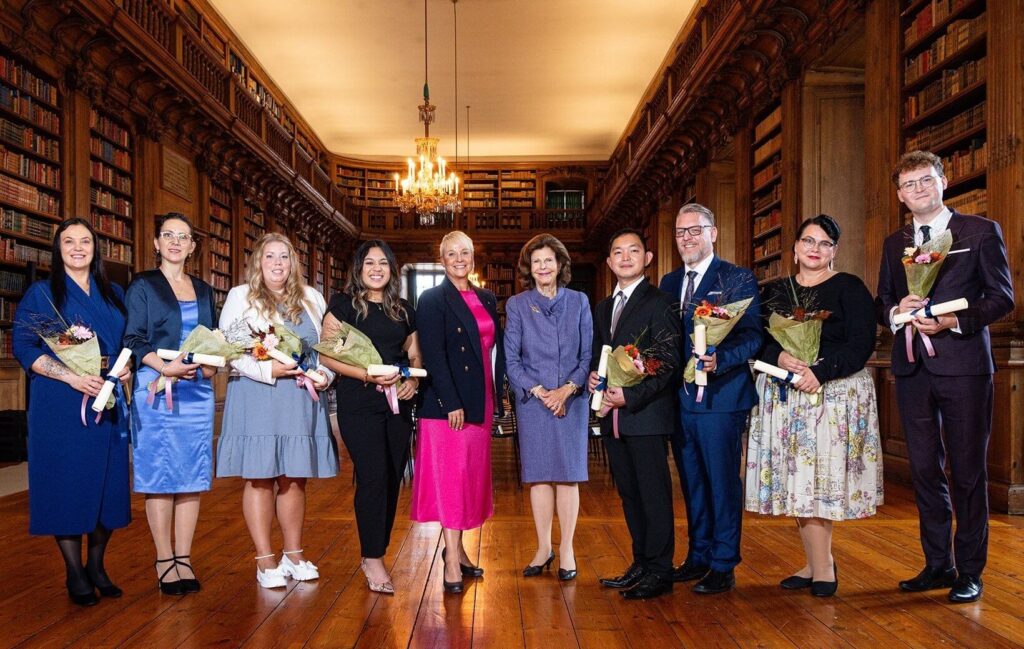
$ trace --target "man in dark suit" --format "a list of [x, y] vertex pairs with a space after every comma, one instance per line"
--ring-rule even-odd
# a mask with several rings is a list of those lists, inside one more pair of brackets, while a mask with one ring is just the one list
[[683, 326], [682, 357], [687, 360], [692, 354], [693, 313], [695, 305], [703, 301], [723, 305], [749, 298], [753, 299], [739, 322], [712, 354], [700, 356], [709, 379], [702, 400], [697, 402], [697, 386], [688, 384], [678, 391], [681, 425], [672, 438], [672, 448], [686, 503], [689, 543], [686, 559], [672, 574], [675, 581], [699, 580], [693, 590], [701, 595], [727, 592], [735, 586], [734, 568], [740, 561], [740, 538], [744, 487], [739, 476], [743, 441], [748, 414], [758, 400], [748, 362], [760, 349], [762, 342], [757, 283], [752, 272], [729, 263], [714, 255], [713, 245], [717, 238], [714, 215], [707, 207], [693, 203], [682, 207], [676, 216], [675, 239], [684, 266], [664, 276], [659, 288], [674, 297]]
[[663, 363], [661, 370], [631, 387], [606, 389], [603, 403], [618, 410], [602, 418], [602, 435], [632, 541], [632, 564], [622, 576], [600, 580], [603, 585], [621, 589], [625, 599], [647, 599], [671, 592], [674, 527], [671, 479], [667, 461], [666, 439], [672, 430], [675, 384], [680, 365], [678, 346], [680, 323], [674, 313], [671, 298], [648, 283], [643, 273], [654, 255], [646, 249], [641, 233], [629, 228], [614, 234], [610, 242], [607, 263], [618, 280], [612, 296], [601, 301], [595, 308], [592, 370], [589, 379], [590, 392], [598, 383], [597, 371], [602, 346], [636, 345], [643, 352], [649, 352]]
[[[981, 574], [987, 558], [988, 510], [986, 459], [993, 407], [993, 361], [988, 325], [1012, 311], [1014, 298], [1005, 245], [999, 224], [984, 218], [950, 211], [941, 201], [947, 184], [941, 160], [932, 153], [917, 151], [902, 156], [893, 175], [899, 199], [911, 212], [913, 221], [885, 239], [879, 277], [880, 322], [894, 331], [891, 365], [919, 514], [921, 540], [927, 564], [920, 574], [899, 584], [902, 590], [913, 592], [948, 587], [950, 602], [975, 602], [982, 594]], [[910, 295], [902, 259], [905, 248], [915, 247], [945, 231], [950, 230], [953, 241], [950, 253], [943, 263], [930, 296]], [[891, 322], [895, 314], [958, 298], [968, 299], [969, 309], [932, 318], [921, 316], [912, 321], [910, 334]], [[944, 429], [953, 483], [952, 504], [944, 468], [945, 450], [939, 429]], [[928, 335], [935, 354], [931, 357], [919, 334]], [[951, 547], [953, 505], [957, 517], [956, 534]]]

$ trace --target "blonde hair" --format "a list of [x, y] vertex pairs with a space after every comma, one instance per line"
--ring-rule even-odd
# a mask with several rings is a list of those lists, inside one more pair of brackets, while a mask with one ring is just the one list
[[[301, 312], [311, 307], [305, 297], [306, 285], [299, 267], [299, 260], [292, 244], [286, 236], [271, 232], [263, 235], [256, 243], [250, 256], [247, 269], [249, 292], [248, 299], [250, 306], [266, 319], [272, 321], [277, 319], [280, 305], [285, 307], [284, 318], [295, 324], [299, 324]], [[285, 284], [283, 299], [268, 288], [264, 281], [261, 262], [266, 246], [275, 242], [286, 245], [291, 264], [289, 274]]]
[[439, 246], [439, 255], [442, 259], [444, 256], [446, 247], [451, 244], [456, 243], [461, 243], [472, 252], [474, 251], [474, 247], [473, 242], [467, 234], [459, 230], [455, 230], [446, 234], [442, 239]]

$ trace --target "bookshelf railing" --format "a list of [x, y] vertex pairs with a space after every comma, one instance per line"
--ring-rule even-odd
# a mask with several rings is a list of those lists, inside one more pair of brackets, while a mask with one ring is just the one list
[[[522, 233], [530, 236], [545, 231], [556, 230], [565, 233], [571, 232], [582, 237], [586, 222], [585, 211], [557, 209], [465, 210], [460, 214], [436, 214], [432, 224], [422, 224], [415, 213], [402, 213], [396, 208], [374, 208], [361, 210], [361, 224], [365, 233], [374, 234], [401, 231], [419, 231], [440, 232], [460, 228], [472, 236], [476, 234], [511, 234]], [[347, 215], [355, 214], [359, 208], [352, 207]]]
[[250, 97], [248, 92], [233, 80], [232, 82], [234, 98], [234, 113], [245, 126], [258, 136], [262, 136], [261, 121], [261, 117], [262, 107], [254, 100]]
[[117, 0], [118, 5], [168, 52], [174, 53], [173, 42], [174, 34], [172, 24], [174, 19], [160, 0]]
[[227, 84], [228, 72], [223, 63], [216, 60], [206, 49], [199, 39], [192, 34], [189, 29], [181, 29], [181, 62], [191, 75], [196, 78], [207, 91], [224, 106], [228, 106], [228, 99]]
[[288, 165], [292, 167], [292, 145], [293, 137], [274, 119], [268, 119], [264, 118], [265, 132], [265, 141], [274, 152]]

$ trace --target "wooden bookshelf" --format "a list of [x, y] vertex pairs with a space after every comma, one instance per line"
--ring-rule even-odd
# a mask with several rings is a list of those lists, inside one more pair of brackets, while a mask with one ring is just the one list
[[987, 178], [988, 160], [987, 123], [988, 15], [985, 0], [935, 0], [927, 3], [904, 2], [901, 18], [902, 86], [903, 116], [900, 133], [904, 151], [927, 150], [941, 156], [948, 183], [945, 198], [947, 204], [970, 214], [987, 211]]
[[89, 162], [90, 166], [89, 199], [90, 220], [97, 232], [99, 248], [106, 262], [131, 266], [133, 262], [135, 193], [133, 139], [127, 128], [120, 121], [94, 108], [89, 112]]
[[537, 170], [501, 170], [500, 175], [500, 205], [502, 209], [512, 208], [517, 209], [535, 209], [537, 205]]
[[62, 97], [56, 80], [28, 65], [0, 47], [0, 365], [12, 364], [11, 327], [18, 301], [38, 271], [47, 272], [50, 266], [52, 240], [63, 213], [64, 189]]
[[244, 199], [241, 206], [239, 222], [244, 236], [240, 240], [241, 247], [239, 260], [236, 264], [237, 271], [236, 275], [240, 277], [246, 277], [246, 265], [252, 261], [251, 257], [256, 241], [267, 231], [265, 214], [259, 205], [248, 199]]
[[311, 247], [309, 238], [302, 233], [298, 233], [291, 238], [297, 254], [301, 272], [307, 284], [313, 285], [312, 276]]
[[752, 268], [759, 283], [764, 284], [782, 276], [781, 255], [783, 248], [782, 215], [783, 170], [782, 129], [782, 102], [775, 102], [762, 111], [754, 125], [751, 164], [752, 181], [750, 235]]
[[394, 207], [394, 200], [396, 193], [394, 177], [396, 171], [392, 169], [357, 167], [340, 164], [336, 164], [335, 169], [335, 183], [340, 192], [355, 205], [363, 207], [378, 208], [389, 208]]
[[209, 281], [214, 290], [215, 301], [218, 307], [222, 305], [232, 285], [232, 245], [233, 217], [231, 209], [231, 194], [228, 188], [212, 181], [210, 185], [208, 212], [208, 233], [206, 251], [209, 264]]
[[330, 279], [329, 296], [342, 292], [344, 287], [345, 279], [345, 270], [342, 261], [334, 255], [328, 255], [328, 262], [330, 269]]

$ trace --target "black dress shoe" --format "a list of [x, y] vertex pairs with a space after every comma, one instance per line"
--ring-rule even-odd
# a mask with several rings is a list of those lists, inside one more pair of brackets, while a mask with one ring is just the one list
[[703, 578], [710, 570], [709, 566], [689, 561], [686, 561], [672, 571], [672, 582], [683, 582]]
[[186, 592], [182, 584], [180, 579], [176, 581], [165, 582], [164, 579], [171, 571], [177, 569], [173, 559], [156, 560], [155, 565], [159, 566], [162, 563], [171, 563], [158, 578], [158, 588], [162, 594], [172, 595], [177, 596], [184, 595]]
[[88, 592], [82, 593], [76, 593], [71, 590], [71, 586], [67, 585], [69, 599], [75, 604], [82, 607], [88, 607], [96, 605], [99, 601], [99, 598], [91, 587]]
[[123, 594], [123, 590], [116, 586], [105, 573], [99, 573], [93, 574], [89, 566], [86, 566], [86, 573], [92, 583], [99, 592], [102, 597], [109, 598], [120, 598]]
[[812, 579], [808, 577], [802, 577], [797, 575], [793, 575], [788, 577], [780, 582], [780, 587], [787, 590], [797, 590], [812, 587]]
[[531, 564], [524, 568], [522, 573], [524, 577], [532, 577], [540, 575], [544, 570], [549, 568], [554, 559], [555, 554], [551, 551], [546, 561], [540, 565], [535, 565]]
[[[462, 564], [460, 559], [460, 571], [463, 577], [471, 577], [476, 578], [484, 576], [484, 570], [479, 567], [470, 565]], [[442, 548], [442, 560], [445, 561], [446, 552], [446, 548]]]
[[453, 582], [449, 582], [443, 579], [443, 588], [446, 593], [457, 594], [461, 594], [464, 590], [464, 586], [463, 581]]
[[[180, 582], [185, 593], [195, 593], [201, 590], [200, 582], [194, 577], [192, 578], [181, 578]], [[190, 555], [184, 555], [182, 556], [174, 556], [175, 566], [180, 565], [188, 568], [190, 572], [194, 572], [189, 562], [179, 560], [184, 559], [190, 559]]]
[[577, 576], [577, 570], [575, 569], [568, 570], [560, 568], [558, 570], [558, 579], [561, 581], [569, 581], [574, 580]]
[[712, 570], [695, 585], [694, 592], [700, 594], [716, 594], [726, 592], [734, 588], [735, 582], [734, 571], [731, 569], [727, 571], [720, 571]]
[[911, 592], [918, 592], [937, 589], [949, 588], [953, 586], [957, 576], [955, 568], [941, 569], [936, 569], [925, 567], [918, 575], [913, 578], [899, 582], [899, 588], [904, 591]]
[[949, 601], [956, 603], [968, 603], [977, 601], [981, 597], [983, 590], [983, 586], [981, 577], [964, 573], [958, 576], [953, 585], [948, 597]]
[[646, 573], [639, 582], [630, 589], [620, 592], [624, 599], [631, 600], [641, 600], [654, 598], [672, 592], [673, 588], [673, 583], [671, 579], [664, 579], [652, 573]]
[[604, 586], [614, 588], [629, 588], [637, 584], [645, 574], [643, 567], [634, 562], [623, 575], [617, 577], [600, 579], [600, 583]]
[[812, 595], [819, 597], [830, 597], [834, 595], [838, 587], [838, 566], [834, 561], [833, 565], [834, 575], [834, 581], [812, 581], [811, 588]]

